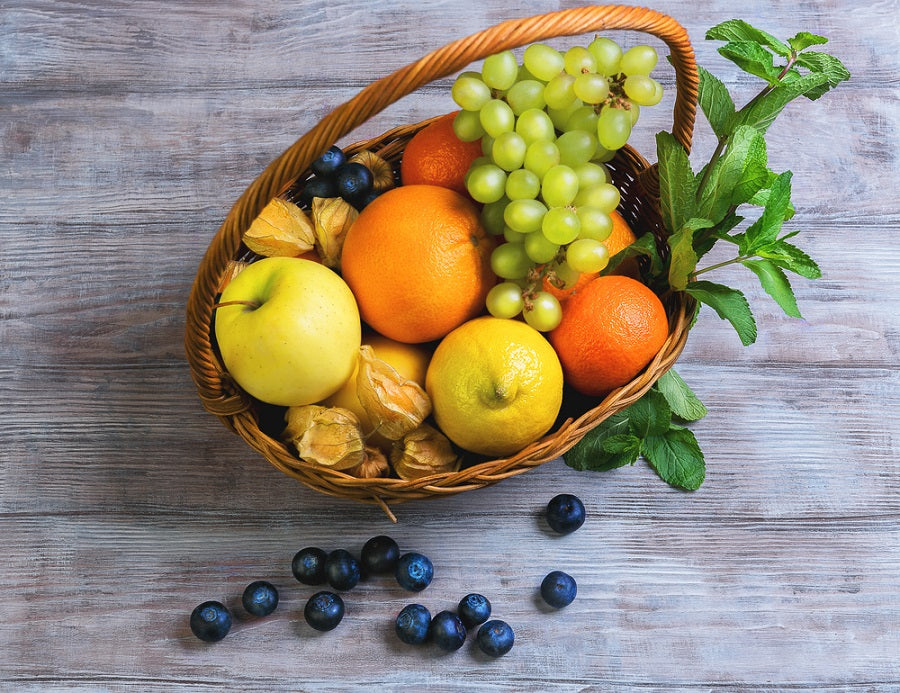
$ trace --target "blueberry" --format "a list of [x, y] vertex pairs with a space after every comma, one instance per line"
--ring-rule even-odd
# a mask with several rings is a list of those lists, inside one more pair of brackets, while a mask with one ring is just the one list
[[393, 572], [400, 555], [397, 542], [390, 537], [381, 535], [371, 538], [364, 544], [361, 554], [361, 563], [364, 570], [369, 574], [383, 574]]
[[293, 558], [291, 567], [293, 574], [298, 581], [304, 584], [311, 585], [319, 585], [324, 584], [326, 580], [325, 571], [325, 564], [327, 557], [326, 552], [320, 548], [308, 547], [297, 552]]
[[279, 600], [278, 590], [272, 584], [266, 581], [255, 581], [248, 585], [245, 589], [242, 596], [242, 603], [246, 611], [253, 615], [262, 617], [270, 615], [276, 608]]
[[564, 572], [560, 571], [552, 571], [542, 580], [540, 591], [542, 596], [546, 603], [555, 608], [559, 609], [567, 606], [575, 599], [577, 591], [577, 586], [575, 581], [571, 576]]
[[429, 632], [432, 640], [440, 649], [449, 652], [457, 650], [464, 644], [467, 633], [466, 628], [461, 619], [453, 612], [444, 610], [436, 614], [432, 620]]
[[311, 170], [317, 176], [325, 178], [333, 178], [339, 168], [345, 164], [347, 159], [345, 154], [340, 147], [333, 145], [327, 151], [311, 164]]
[[328, 584], [335, 589], [344, 591], [349, 590], [356, 586], [360, 579], [360, 566], [357, 560], [347, 551], [343, 549], [338, 549], [328, 554], [325, 564], [325, 573]]
[[459, 603], [457, 610], [459, 615], [466, 627], [470, 628], [483, 623], [490, 617], [491, 611], [491, 604], [484, 596], [476, 593], [472, 593], [465, 596]]
[[433, 577], [433, 563], [425, 556], [414, 551], [403, 555], [399, 558], [395, 570], [395, 577], [402, 588], [417, 592], [425, 589], [430, 583]]
[[514, 631], [507, 623], [501, 620], [491, 620], [483, 624], [476, 635], [476, 644], [483, 653], [493, 657], [499, 657], [504, 655], [510, 651], [514, 643]]
[[206, 601], [197, 606], [190, 615], [190, 628], [196, 637], [207, 642], [216, 642], [222, 640], [228, 633], [232, 624], [231, 614], [225, 605], [217, 601]]
[[304, 609], [304, 617], [306, 621], [313, 629], [324, 632], [334, 629], [341, 621], [344, 615], [344, 603], [341, 597], [333, 592], [321, 591], [312, 596], [307, 602]]
[[354, 206], [360, 211], [369, 205], [376, 198], [380, 196], [382, 192], [373, 189], [367, 194], [360, 199], [356, 201]]
[[547, 522], [553, 530], [561, 534], [567, 534], [573, 532], [581, 527], [585, 520], [585, 509], [581, 500], [576, 496], [569, 494], [559, 494], [550, 500], [547, 506], [546, 513]]
[[344, 165], [337, 171], [336, 178], [337, 191], [339, 195], [351, 204], [358, 203], [364, 199], [372, 189], [373, 183], [373, 176], [370, 170], [364, 165], [358, 162], [352, 162]]
[[401, 641], [407, 644], [416, 645], [424, 643], [428, 638], [431, 621], [431, 614], [427, 608], [419, 604], [409, 604], [402, 609], [395, 620], [395, 628], [397, 635]]
[[331, 198], [339, 196], [336, 181], [324, 178], [313, 177], [307, 181], [298, 197], [298, 203], [300, 206], [311, 207], [313, 198], [317, 197], [324, 198]]

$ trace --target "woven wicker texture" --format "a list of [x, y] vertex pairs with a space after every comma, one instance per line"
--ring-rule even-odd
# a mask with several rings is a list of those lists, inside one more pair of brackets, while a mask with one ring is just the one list
[[[455, 74], [475, 62], [497, 52], [555, 38], [616, 29], [639, 31], [654, 35], [668, 45], [676, 77], [676, 97], [673, 112], [673, 135], [690, 150], [697, 100], [697, 70], [687, 32], [672, 18], [649, 9], [621, 6], [588, 6], [504, 22], [449, 44], [371, 84], [325, 117], [322, 121], [273, 161], [237, 200], [210, 244], [199, 267], [187, 306], [186, 353], [202, 404], [282, 472], [321, 492], [380, 505], [393, 517], [386, 504], [463, 492], [501, 481], [558, 457], [604, 419], [636, 401], [676, 361], [687, 339], [691, 306], [682, 294], [667, 297], [670, 331], [667, 342], [644, 372], [578, 417], [564, 421], [558, 429], [510, 458], [479, 463], [456, 472], [410, 481], [395, 479], [359, 479], [298, 460], [281, 442], [261, 432], [255, 403], [235, 384], [219, 360], [211, 342], [213, 311], [219, 281], [229, 261], [237, 258], [243, 233], [271, 198], [285, 194], [297, 179], [308, 174], [309, 165], [327, 148], [381, 110], [429, 82]], [[665, 235], [659, 218], [657, 169], [627, 145], [609, 165], [622, 197], [621, 211], [633, 228], [653, 231], [662, 244]], [[427, 122], [396, 128], [377, 138], [351, 146], [348, 151], [371, 149], [397, 166], [406, 142]]]

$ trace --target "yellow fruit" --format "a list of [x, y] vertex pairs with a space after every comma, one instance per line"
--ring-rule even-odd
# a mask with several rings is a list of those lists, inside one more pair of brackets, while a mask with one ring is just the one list
[[514, 454], [545, 434], [554, 424], [562, 402], [563, 376], [559, 359], [550, 344], [540, 333], [523, 322], [489, 317], [482, 317], [467, 322], [447, 335], [438, 346], [431, 360], [426, 377], [426, 390], [432, 399], [436, 422], [445, 435], [462, 448], [480, 454], [497, 456]]

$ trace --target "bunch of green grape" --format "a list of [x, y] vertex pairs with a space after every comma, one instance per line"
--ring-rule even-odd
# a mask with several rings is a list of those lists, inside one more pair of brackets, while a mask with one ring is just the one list
[[610, 213], [619, 205], [619, 194], [605, 165], [627, 141], [642, 106], [658, 105], [664, 93], [661, 85], [649, 76], [659, 59], [654, 47], [643, 45], [624, 50], [610, 38], [596, 37], [587, 47], [575, 46], [563, 53], [541, 43], [526, 47], [521, 66], [511, 50], [487, 57], [480, 73], [471, 71], [458, 75], [450, 94], [461, 110], [454, 121], [454, 130], [462, 141], [481, 140], [483, 155], [472, 164], [465, 179], [471, 198], [483, 204], [482, 221], [489, 233], [504, 236], [505, 242], [497, 246], [491, 257], [492, 270], [504, 280], [487, 295], [487, 310], [496, 317], [513, 318], [524, 312], [526, 322], [540, 331], [552, 330], [561, 322], [562, 308], [554, 295], [542, 289], [545, 278], [560, 288], [572, 285], [582, 273], [602, 271], [609, 259], [604, 241], [612, 232]]

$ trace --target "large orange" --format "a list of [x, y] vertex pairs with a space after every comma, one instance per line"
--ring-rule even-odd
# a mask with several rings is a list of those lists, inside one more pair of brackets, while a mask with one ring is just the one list
[[480, 224], [479, 213], [473, 202], [452, 190], [434, 185], [407, 185], [388, 190], [366, 206], [349, 230], [344, 243], [341, 262], [343, 276], [356, 297], [363, 320], [381, 334], [401, 342], [420, 343], [439, 339], [459, 325], [483, 311], [485, 296], [496, 280], [489, 266], [493, 243]]
[[[633, 243], [637, 238], [623, 217], [617, 211], [613, 211], [609, 214], [613, 222], [613, 227], [610, 235], [603, 243], [607, 248], [610, 258]], [[576, 280], [575, 284], [564, 289], [555, 287], [545, 278], [543, 284], [544, 290], [549, 292], [562, 302], [566, 300], [579, 291], [592, 280], [597, 277], [599, 273], [584, 273]], [[638, 278], [639, 274], [635, 258], [628, 258], [617, 266], [610, 274], [623, 275]]]
[[472, 162], [482, 155], [481, 142], [477, 140], [472, 142], [463, 142], [455, 134], [452, 125], [457, 111], [438, 118], [414, 135], [405, 147], [401, 161], [401, 180], [404, 185], [429, 184], [449, 188], [467, 196], [464, 178]]
[[562, 320], [559, 326], [549, 334], [549, 338], [561, 361], [566, 382], [583, 394], [595, 396], [603, 395], [633, 379], [652, 359], [664, 344], [668, 333], [668, 325], [664, 307], [657, 296], [642, 283], [629, 277], [610, 275], [594, 279], [564, 303]]

